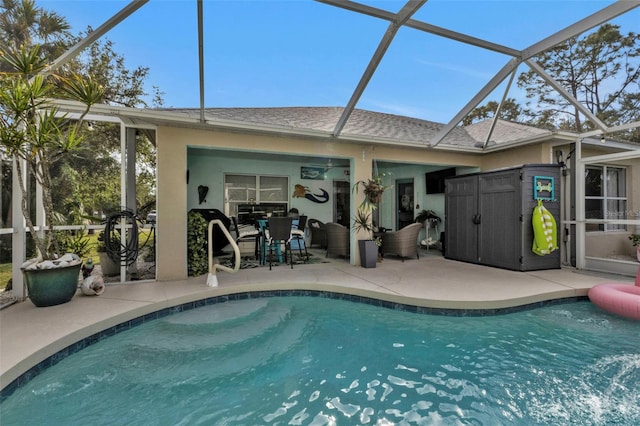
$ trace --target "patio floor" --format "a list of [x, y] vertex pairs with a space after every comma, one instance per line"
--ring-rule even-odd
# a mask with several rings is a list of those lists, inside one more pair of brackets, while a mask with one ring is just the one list
[[[206, 275], [181, 281], [163, 282], [139, 282], [109, 285], [101, 296], [84, 296], [79, 291], [70, 303], [46, 308], [37, 308], [28, 301], [17, 303], [0, 311], [0, 390], [29, 369], [66, 347], [103, 330], [161, 309], [211, 297], [244, 292], [276, 290], [315, 290], [344, 293], [417, 306], [446, 309], [496, 309], [513, 307], [560, 298], [586, 296], [589, 288], [599, 283], [613, 280], [632, 283], [632, 277], [607, 277], [581, 273], [572, 268], [524, 272], [511, 271], [444, 259], [438, 252], [430, 252], [422, 251], [420, 259], [412, 259], [401, 262], [399, 258], [387, 257], [373, 269], [352, 266], [342, 259], [331, 259], [331, 263], [299, 264], [292, 269], [287, 265], [280, 265], [269, 271], [268, 266], [241, 270], [236, 273], [217, 272], [219, 286], [215, 288], [206, 286]], [[313, 250], [314, 256], [325, 257], [321, 250]]]

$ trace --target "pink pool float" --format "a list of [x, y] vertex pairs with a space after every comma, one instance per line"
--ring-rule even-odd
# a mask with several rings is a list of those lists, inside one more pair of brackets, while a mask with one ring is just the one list
[[[598, 284], [589, 290], [588, 296], [592, 303], [604, 310], [630, 319], [640, 320], [640, 267], [639, 265], [634, 285], [613, 282]], [[637, 247], [637, 258], [640, 263], [640, 246]]]

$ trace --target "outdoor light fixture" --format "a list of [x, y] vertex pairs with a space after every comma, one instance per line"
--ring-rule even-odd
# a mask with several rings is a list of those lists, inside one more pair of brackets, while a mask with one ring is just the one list
[[604, 135], [601, 135], [600, 142], [602, 143], [606, 143], [606, 140]]

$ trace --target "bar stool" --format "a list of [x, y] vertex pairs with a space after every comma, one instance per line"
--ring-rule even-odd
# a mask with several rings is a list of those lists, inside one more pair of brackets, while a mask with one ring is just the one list
[[269, 262], [270, 270], [272, 269], [273, 253], [274, 248], [279, 251], [281, 244], [284, 244], [285, 249], [284, 258], [286, 264], [287, 258], [287, 254], [289, 254], [291, 268], [293, 269], [293, 262], [290, 243], [292, 238], [292, 225], [293, 219], [289, 217], [272, 217], [268, 219], [268, 229], [266, 229], [265, 237], [267, 238], [267, 243], [269, 251]]

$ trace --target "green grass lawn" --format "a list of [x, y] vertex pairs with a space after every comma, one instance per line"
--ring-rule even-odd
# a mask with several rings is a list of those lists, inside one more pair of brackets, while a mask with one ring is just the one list
[[12, 267], [11, 263], [3, 263], [1, 264], [0, 265], [0, 289], [3, 290], [6, 286], [11, 278], [12, 274]]
[[[83, 261], [89, 258], [91, 258], [94, 264], [100, 264], [100, 260], [97, 249], [98, 245], [98, 232], [92, 234], [88, 234], [84, 237], [88, 240], [87, 248], [87, 252], [83, 254]], [[4, 289], [11, 278], [12, 274], [12, 267], [11, 263], [2, 263], [0, 266], [0, 290]], [[149, 238], [149, 234], [150, 230], [144, 229], [139, 231], [139, 242], [140, 246], [145, 245], [145, 247], [153, 247], [155, 234]], [[149, 241], [147, 242], [148, 237]]]

